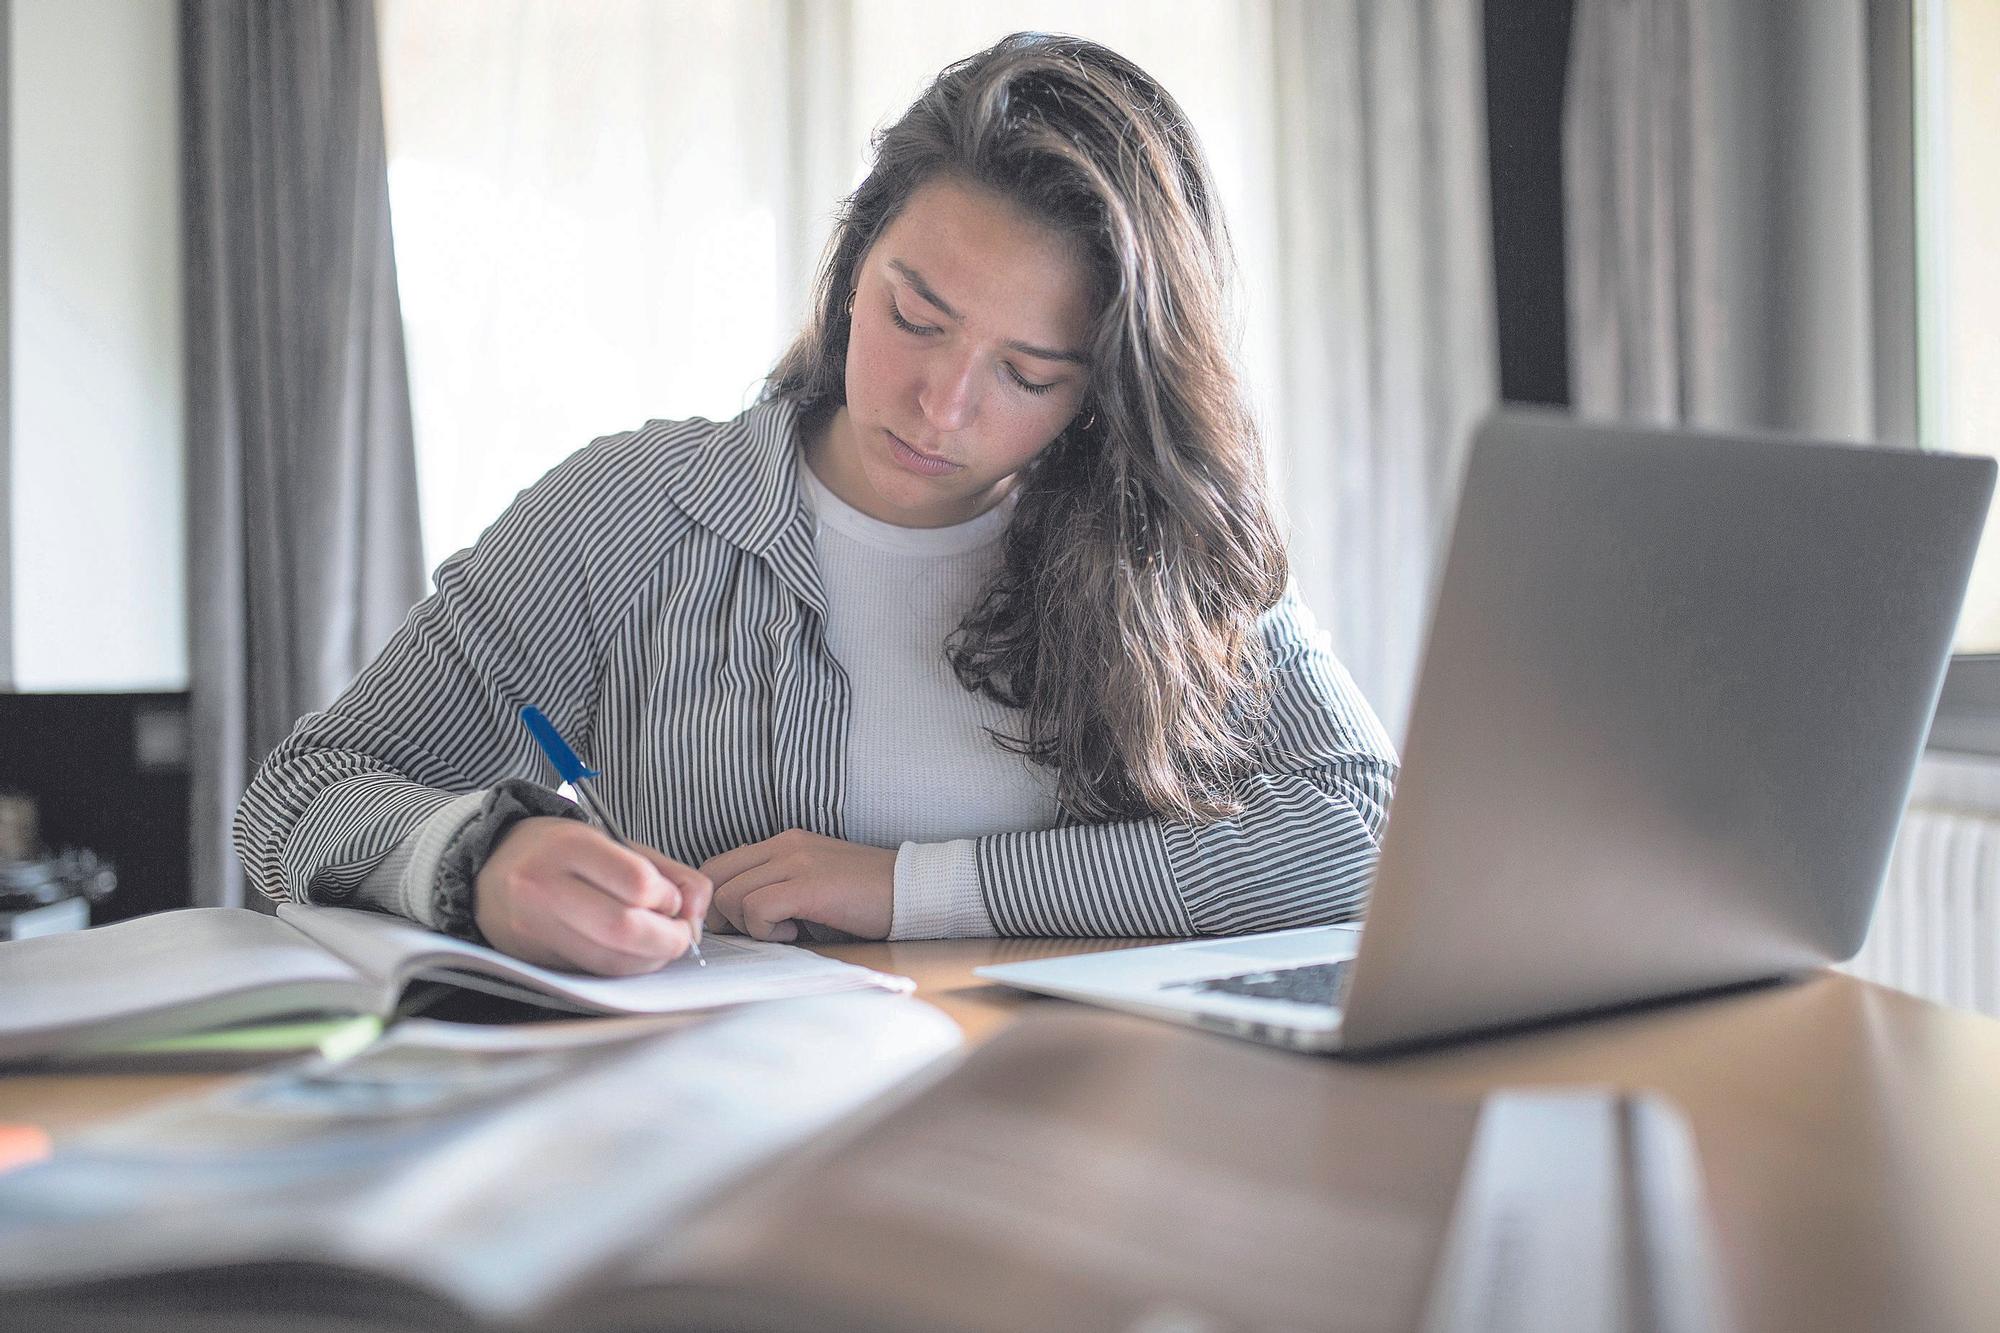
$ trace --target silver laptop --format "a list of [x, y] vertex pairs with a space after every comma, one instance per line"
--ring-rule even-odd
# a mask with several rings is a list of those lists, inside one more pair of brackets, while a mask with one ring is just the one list
[[1862, 944], [1939, 689], [1996, 472], [1991, 459], [1793, 441], [1625, 429], [1536, 414], [1499, 413], [1474, 436], [1365, 927], [1314, 928], [979, 968], [987, 979], [1307, 1050], [1368, 1049], [1519, 1024], [1794, 973], [1852, 956]]

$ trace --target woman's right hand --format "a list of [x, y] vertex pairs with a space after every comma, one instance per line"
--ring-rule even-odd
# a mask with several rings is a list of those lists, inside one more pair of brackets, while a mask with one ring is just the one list
[[713, 890], [707, 877], [653, 849], [622, 846], [593, 826], [574, 819], [531, 816], [508, 829], [475, 878], [474, 921], [494, 947], [526, 963], [616, 977], [652, 972], [683, 953], [700, 938], [700, 926]]

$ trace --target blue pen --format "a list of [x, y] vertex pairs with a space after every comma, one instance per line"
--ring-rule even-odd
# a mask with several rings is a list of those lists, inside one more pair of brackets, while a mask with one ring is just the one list
[[[520, 717], [561, 778], [573, 788], [585, 810], [610, 837], [629, 848], [633, 845], [597, 798], [590, 780], [602, 774], [586, 767], [553, 725], [539, 709], [531, 705], [520, 709]], [[690, 950], [699, 966], [706, 966], [691, 924]]]

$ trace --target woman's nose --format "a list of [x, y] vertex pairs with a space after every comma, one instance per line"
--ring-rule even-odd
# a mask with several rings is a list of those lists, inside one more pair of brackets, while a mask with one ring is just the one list
[[937, 358], [930, 367], [925, 384], [920, 394], [920, 406], [927, 420], [941, 431], [948, 432], [962, 429], [972, 421], [977, 405], [977, 357], [969, 355], [944, 355]]

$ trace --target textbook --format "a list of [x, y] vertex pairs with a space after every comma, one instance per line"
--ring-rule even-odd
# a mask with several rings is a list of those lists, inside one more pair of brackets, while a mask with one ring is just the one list
[[600, 1040], [610, 1023], [480, 1027], [412, 1019], [347, 1061], [310, 1061], [70, 1136], [50, 1159], [0, 1175], [0, 1330], [288, 1330], [570, 1327], [606, 1263], [661, 1243], [698, 1209], [764, 1165], [927, 1084], [952, 1064], [963, 1038], [949, 1017], [913, 997], [851, 992], [747, 1006], [672, 1028]]
[[246, 908], [189, 908], [155, 914], [88, 930], [0, 943], [0, 981], [8, 1000], [0, 1015], [0, 1063], [62, 1055], [70, 1058], [154, 1039], [308, 1015], [369, 1015], [388, 1020], [413, 981], [435, 981], [575, 1013], [628, 1015], [689, 1012], [763, 1000], [855, 989], [910, 991], [914, 983], [789, 946], [714, 934], [703, 939], [707, 967], [684, 957], [647, 976], [604, 978], [539, 967], [380, 912], [285, 903], [274, 918]]

